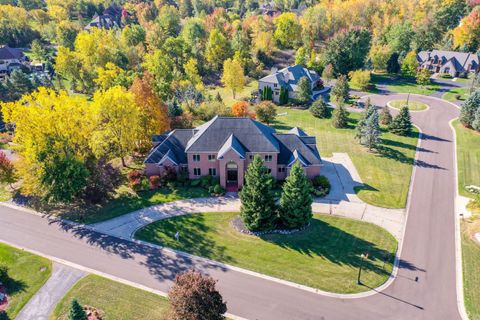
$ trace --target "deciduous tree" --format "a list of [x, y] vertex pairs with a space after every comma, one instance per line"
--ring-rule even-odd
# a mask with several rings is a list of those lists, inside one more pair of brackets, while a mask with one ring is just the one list
[[223, 69], [222, 82], [224, 86], [232, 90], [232, 95], [235, 100], [235, 95], [237, 91], [239, 91], [243, 89], [245, 85], [245, 79], [243, 67], [238, 59], [234, 58], [235, 59], [228, 59], [224, 61], [223, 65]]
[[0, 183], [5, 184], [7, 184], [11, 186], [16, 180], [15, 173], [15, 169], [13, 164], [8, 158], [5, 153], [1, 152], [0, 153]]
[[266, 123], [268, 125], [274, 121], [277, 115], [277, 109], [274, 103], [269, 101], [262, 101], [256, 108], [256, 115], [258, 119], [262, 122]]
[[301, 40], [301, 36], [302, 28], [299, 22], [297, 17], [294, 13], [290, 12], [284, 12], [274, 19], [276, 30], [275, 28], [274, 37], [277, 42], [281, 46], [285, 48], [295, 48], [299, 44]]
[[421, 70], [417, 72], [416, 77], [416, 83], [423, 87], [428, 85], [431, 81], [430, 78], [431, 74], [429, 70], [424, 68], [421, 69]]

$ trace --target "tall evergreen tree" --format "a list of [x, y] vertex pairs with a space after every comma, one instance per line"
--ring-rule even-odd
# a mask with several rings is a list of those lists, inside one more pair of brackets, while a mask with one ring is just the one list
[[475, 119], [475, 115], [476, 111], [480, 108], [480, 90], [479, 90], [475, 92], [465, 101], [461, 108], [460, 118], [460, 122], [466, 127], [472, 128], [472, 124]]
[[309, 110], [314, 117], [321, 118], [328, 118], [330, 115], [330, 111], [328, 107], [328, 104], [322, 99], [324, 98], [318, 98], [312, 105], [309, 109]]
[[480, 108], [478, 108], [476, 112], [474, 121], [472, 123], [472, 128], [480, 132]]
[[412, 130], [412, 124], [410, 114], [408, 107], [409, 106], [403, 106], [400, 111], [399, 113], [393, 120], [389, 127], [390, 132], [394, 133], [395, 134], [404, 136], [408, 136], [411, 134]]
[[283, 185], [279, 208], [280, 220], [283, 226], [290, 228], [298, 228], [302, 227], [308, 223], [312, 216], [312, 198], [310, 192], [311, 187], [308, 180], [303, 171], [301, 164], [298, 161], [292, 166], [290, 174], [286, 179]]
[[389, 109], [387, 105], [385, 105], [382, 110], [381, 114], [380, 115], [380, 121], [382, 125], [387, 125], [388, 127], [392, 121], [392, 116]]
[[298, 101], [302, 103], [308, 103], [311, 99], [312, 91], [310, 82], [307, 77], [302, 77], [299, 81], [298, 87], [299, 89], [297, 96]]
[[370, 149], [374, 148], [378, 145], [380, 133], [379, 118], [378, 112], [376, 108], [373, 108], [373, 112], [365, 121], [362, 133], [361, 132], [360, 143], [366, 146]]
[[348, 124], [348, 112], [345, 108], [342, 102], [334, 109], [333, 113], [332, 124], [335, 128], [346, 128]]
[[334, 86], [331, 90], [331, 96], [333, 101], [337, 103], [341, 101], [347, 101], [349, 98], [349, 90], [350, 90], [347, 77], [345, 75], [341, 75], [337, 80]]
[[86, 313], [82, 307], [76, 299], [73, 299], [70, 306], [68, 319], [71, 320], [87, 320], [87, 315]]
[[274, 197], [272, 190], [274, 181], [272, 176], [268, 172], [260, 156], [256, 155], [250, 164], [245, 174], [245, 182], [242, 190], [240, 193], [241, 204], [240, 215], [245, 225], [248, 229], [257, 231], [262, 230], [268, 230], [274, 227], [276, 216], [276, 207]]
[[366, 102], [365, 103], [365, 110], [362, 117], [359, 121], [357, 125], [357, 129], [356, 138], [360, 140], [363, 135], [364, 131], [364, 126], [365, 128], [367, 120], [375, 111], [376, 113], [376, 108], [371, 102], [370, 98], [367, 98]]

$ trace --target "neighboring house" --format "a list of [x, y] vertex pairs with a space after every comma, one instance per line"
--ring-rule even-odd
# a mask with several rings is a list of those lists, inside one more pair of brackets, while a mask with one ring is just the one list
[[278, 133], [272, 128], [250, 118], [216, 117], [195, 129], [176, 129], [153, 138], [154, 146], [145, 160], [145, 172], [147, 176], [160, 175], [168, 168], [173, 168], [178, 172], [186, 172], [191, 180], [208, 175], [218, 177], [221, 185], [229, 191], [236, 191], [244, 185], [244, 173], [255, 155], [260, 155], [269, 171], [276, 180], [284, 180], [288, 175], [293, 164], [297, 161], [301, 163], [307, 176], [312, 178], [320, 174], [321, 158], [316, 146], [316, 137], [306, 135], [300, 128], [295, 128], [286, 133]]
[[100, 15], [95, 14], [92, 20], [84, 29], [89, 30], [93, 28], [114, 29], [120, 29], [120, 20], [124, 12], [119, 6], [113, 5], [102, 11], [104, 12]]
[[11, 48], [7, 45], [0, 48], [0, 73], [4, 73], [3, 74], [12, 72], [15, 69], [19, 69], [26, 63], [27, 59], [21, 50], [15, 48]]
[[310, 83], [313, 92], [321, 83], [321, 80], [319, 76], [315, 71], [307, 69], [300, 65], [294, 65], [274, 72], [271, 74], [259, 80], [258, 83], [260, 94], [268, 85], [272, 90], [272, 100], [278, 104], [280, 96], [280, 88], [282, 87], [286, 88], [290, 99], [295, 99], [298, 91], [298, 83], [302, 77], [306, 77]]
[[434, 73], [448, 74], [453, 77], [467, 77], [469, 72], [476, 72], [479, 68], [479, 58], [478, 54], [449, 51], [434, 50], [432, 51], [422, 51], [417, 54], [417, 61], [419, 62], [420, 68], [429, 70]]

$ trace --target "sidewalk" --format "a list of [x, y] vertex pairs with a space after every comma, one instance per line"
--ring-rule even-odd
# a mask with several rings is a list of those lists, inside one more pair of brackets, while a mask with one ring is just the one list
[[77, 281], [85, 275], [83, 271], [61, 264], [53, 262], [53, 268], [52, 275], [44, 285], [29, 301], [23, 308], [16, 318], [16, 320], [47, 320], [55, 308], [57, 304]]
[[[334, 153], [332, 157], [323, 159], [322, 174], [328, 178], [332, 186], [331, 191], [327, 197], [315, 199], [312, 208], [314, 213], [329, 214], [370, 222], [385, 228], [399, 241], [401, 241], [406, 217], [404, 209], [389, 209], [372, 206], [365, 203], [356, 196], [354, 187], [362, 184], [360, 177], [349, 156], [345, 153]], [[146, 208], [109, 220], [89, 225], [92, 230], [128, 240], [133, 239], [135, 232], [142, 227], [159, 220], [181, 215], [206, 212], [239, 212], [241, 204], [239, 198], [232, 196], [225, 197], [188, 199], [161, 204]]]

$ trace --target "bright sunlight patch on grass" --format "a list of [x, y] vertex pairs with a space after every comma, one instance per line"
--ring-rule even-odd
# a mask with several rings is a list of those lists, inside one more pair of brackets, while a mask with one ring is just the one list
[[217, 87], [208, 91], [208, 92], [214, 99], [219, 92], [225, 105], [230, 106], [236, 102], [241, 100], [245, 98], [250, 98], [251, 93], [258, 90], [258, 81], [252, 80], [246, 85], [242, 91], [237, 92], [235, 98], [233, 98], [232, 90], [222, 87]]
[[464, 289], [465, 305], [468, 315], [471, 320], [480, 320], [480, 272], [479, 274], [480, 266], [480, 244], [475, 242], [472, 237], [475, 232], [480, 232], [480, 220], [468, 221], [462, 222], [462, 249], [463, 271]]
[[0, 265], [6, 265], [9, 269], [8, 274], [11, 280], [6, 285], [9, 298], [9, 304], [6, 311], [7, 315], [7, 319], [15, 319], [16, 316], [30, 299], [43, 285], [51, 275], [51, 262], [46, 259], [0, 243]]
[[[136, 234], [136, 238], [229, 264], [327, 291], [342, 293], [354, 293], [369, 290], [366, 286], [377, 287], [386, 281], [390, 275], [397, 243], [393, 236], [383, 229], [373, 224], [350, 219], [323, 215], [315, 215], [309, 227], [304, 231], [289, 235], [266, 235], [259, 238], [240, 233], [232, 227], [231, 222], [239, 213], [203, 213], [176, 217], [158, 221], [139, 230]], [[367, 286], [357, 285], [358, 268], [362, 262], [361, 254], [370, 254], [364, 263], [361, 281]], [[176, 242], [174, 234], [180, 232], [180, 241]]]
[[457, 119], [453, 124], [455, 128], [457, 139], [457, 153], [458, 175], [458, 189], [460, 194], [464, 196], [472, 197], [472, 194], [466, 191], [465, 186], [472, 185], [480, 186], [480, 134], [471, 129], [463, 127]]
[[[428, 109], [428, 105], [424, 103], [417, 101], [408, 101], [408, 106], [409, 110], [412, 111], [424, 111], [424, 110]], [[398, 109], [400, 109], [404, 106], [407, 105], [407, 101], [405, 100], [395, 100], [389, 102], [391, 107]]]
[[392, 92], [401, 93], [408, 93], [426, 95], [430, 95], [437, 91], [441, 88], [441, 85], [436, 83], [432, 83], [426, 86], [422, 86], [417, 84], [414, 79], [412, 80], [407, 80], [401, 79], [391, 84], [387, 85], [387, 89]]
[[168, 303], [167, 299], [158, 295], [126, 285], [95, 275], [90, 275], [78, 281], [67, 294], [59, 303], [50, 317], [51, 320], [67, 320], [69, 308], [72, 299], [76, 298], [81, 305], [86, 305], [94, 307], [104, 315], [102, 319], [107, 320], [153, 319], [165, 319], [168, 311]]
[[392, 134], [382, 128], [381, 143], [377, 151], [371, 151], [359, 144], [355, 137], [356, 132], [355, 127], [362, 114], [350, 112], [349, 121], [349, 127], [345, 129], [336, 129], [331, 124], [331, 119], [319, 119], [312, 116], [308, 110], [302, 110], [287, 108], [279, 108], [278, 113], [286, 113], [286, 116], [278, 116], [274, 126], [280, 131], [286, 131], [296, 126], [300, 127], [308, 134], [316, 136], [317, 140], [317, 146], [322, 157], [331, 157], [333, 152], [343, 152], [348, 153], [357, 169], [365, 185], [357, 190], [360, 198], [370, 204], [383, 207], [398, 208], [405, 207], [417, 142], [418, 131], [411, 137], [404, 137]]

